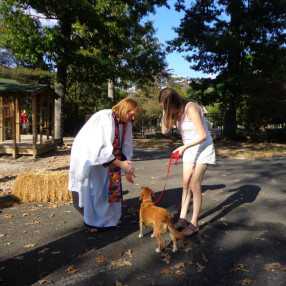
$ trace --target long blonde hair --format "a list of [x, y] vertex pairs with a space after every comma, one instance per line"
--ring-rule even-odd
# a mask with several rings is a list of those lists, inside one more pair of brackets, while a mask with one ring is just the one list
[[158, 98], [159, 102], [163, 104], [165, 113], [164, 118], [164, 125], [165, 125], [167, 129], [171, 129], [178, 120], [180, 119], [184, 112], [185, 107], [188, 101], [180, 96], [177, 91], [171, 88], [165, 88], [161, 90]]
[[112, 109], [115, 113], [120, 119], [120, 120], [125, 121], [127, 116], [127, 113], [134, 110], [136, 116], [140, 113], [141, 109], [141, 108], [137, 102], [133, 99], [129, 97], [125, 98], [112, 107]]

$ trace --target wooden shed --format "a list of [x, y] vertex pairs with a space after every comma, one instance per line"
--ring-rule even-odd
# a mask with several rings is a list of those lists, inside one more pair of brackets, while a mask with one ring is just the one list
[[[0, 79], [0, 154], [11, 154], [15, 159], [19, 155], [32, 155], [34, 158], [38, 155], [50, 151], [55, 150], [57, 147], [54, 136], [54, 111], [55, 99], [58, 98], [57, 94], [47, 85], [39, 84], [35, 85], [27, 84], [19, 84], [17, 81], [4, 79]], [[27, 127], [27, 134], [23, 134], [21, 126], [22, 126], [20, 110], [26, 110], [28, 120]]]

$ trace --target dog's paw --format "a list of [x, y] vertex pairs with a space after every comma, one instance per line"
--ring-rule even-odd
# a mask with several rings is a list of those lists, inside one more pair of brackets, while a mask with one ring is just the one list
[[158, 248], [156, 248], [156, 252], [159, 253], [162, 251]]
[[141, 232], [138, 237], [140, 238], [144, 236], [143, 235]]
[[176, 247], [174, 244], [172, 251], [174, 253], [178, 251], [177, 245]]
[[152, 232], [151, 238], [154, 238], [155, 236], [154, 232], [153, 234]]

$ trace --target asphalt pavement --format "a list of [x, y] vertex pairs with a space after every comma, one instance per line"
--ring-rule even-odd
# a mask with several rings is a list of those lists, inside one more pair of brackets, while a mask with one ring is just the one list
[[[32, 203], [14, 204], [10, 197], [1, 198], [0, 229], [0, 285], [123, 285], [133, 286], [146, 285], [270, 285], [286, 285], [286, 170], [286, 156], [255, 161], [226, 159], [218, 160], [217, 165], [208, 167], [203, 183], [203, 202], [200, 219], [200, 232], [179, 243], [179, 251], [173, 254], [169, 234], [164, 235], [167, 244], [161, 253], [156, 253], [157, 242], [156, 238], [151, 238], [151, 227], [144, 228], [144, 238], [139, 238], [138, 215], [140, 205], [139, 196], [142, 185], [153, 189], [157, 200], [165, 184], [170, 154], [162, 152], [147, 151], [135, 149], [134, 164], [137, 176], [133, 185], [123, 179], [124, 197], [122, 223], [119, 227], [112, 228], [93, 234], [86, 231], [83, 225], [81, 213], [70, 203]], [[174, 222], [178, 219], [181, 196], [181, 176], [182, 164], [180, 160], [178, 165], [172, 165], [165, 193], [157, 205], [168, 209], [173, 216]], [[192, 204], [188, 217], [191, 216]]]

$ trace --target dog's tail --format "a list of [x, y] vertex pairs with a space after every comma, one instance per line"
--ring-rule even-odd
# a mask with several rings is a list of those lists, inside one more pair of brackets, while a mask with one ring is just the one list
[[175, 236], [176, 238], [180, 240], [184, 240], [184, 237], [181, 232], [180, 232], [176, 229], [174, 228], [173, 224], [169, 225], [168, 226], [169, 230], [171, 234]]

